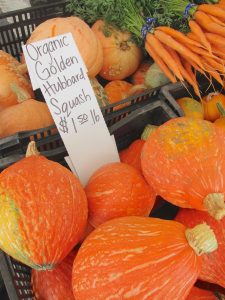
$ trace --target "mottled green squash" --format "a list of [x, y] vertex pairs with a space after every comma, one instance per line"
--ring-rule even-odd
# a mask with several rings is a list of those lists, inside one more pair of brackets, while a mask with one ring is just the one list
[[90, 81], [96, 97], [100, 107], [103, 107], [109, 104], [107, 95], [103, 87], [98, 81], [96, 78], [89, 78]]

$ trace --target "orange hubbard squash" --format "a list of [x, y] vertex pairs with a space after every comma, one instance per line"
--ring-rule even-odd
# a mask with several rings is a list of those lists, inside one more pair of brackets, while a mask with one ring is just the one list
[[[105, 91], [108, 99], [109, 104], [113, 104], [125, 99], [130, 96], [129, 92], [133, 86], [132, 84], [126, 81], [122, 80], [115, 80], [106, 84], [104, 88]], [[113, 109], [117, 110], [127, 106], [127, 103], [123, 103], [123, 104], [118, 105]]]
[[141, 165], [141, 155], [143, 147], [145, 143], [145, 142], [150, 135], [157, 127], [157, 126], [149, 124], [145, 127], [145, 128], [141, 136], [141, 139], [138, 139], [132, 142], [129, 147], [119, 152], [120, 160], [122, 162], [128, 164], [132, 166], [138, 170], [142, 172]]
[[225, 217], [221, 221], [217, 221], [208, 214], [208, 213], [191, 209], [180, 209], [176, 217], [176, 220], [181, 223], [190, 228], [195, 226], [200, 223], [207, 223], [211, 227], [215, 234], [218, 242], [218, 249], [209, 255], [203, 255], [202, 258], [203, 259], [202, 264], [202, 269], [198, 279], [202, 279], [201, 280], [219, 285], [225, 288]]
[[187, 298], [185, 299], [188, 300], [216, 300], [218, 299], [214, 293], [210, 291], [204, 290], [194, 286], [191, 290], [191, 291]]
[[16, 59], [11, 55], [6, 52], [5, 52], [2, 50], [0, 50], [0, 65], [4, 65], [9, 66], [16, 69], [19, 73], [24, 74], [27, 72], [27, 68], [25, 64], [22, 64]]
[[184, 97], [176, 100], [177, 102], [180, 106], [183, 111], [184, 115], [184, 116], [194, 118], [201, 119], [203, 120], [204, 118], [203, 107], [201, 103], [194, 99], [188, 97]]
[[145, 177], [149, 184], [153, 186], [157, 195], [178, 206], [186, 208], [193, 208], [201, 210], [207, 210], [215, 219], [222, 219], [225, 214], [225, 205], [224, 201], [225, 185], [225, 135], [224, 130], [207, 121], [182, 117], [168, 121], [155, 130], [148, 139], [143, 147], [142, 156], [142, 170]]
[[19, 104], [13, 105], [7, 108], [0, 112], [0, 138], [8, 136], [21, 131], [38, 129], [50, 126], [54, 124], [53, 119], [49, 110], [47, 104], [33, 99], [27, 99], [27, 95], [23, 93], [22, 90], [15, 86], [14, 91], [17, 96], [17, 100]]
[[20, 73], [21, 72], [14, 67], [13, 67], [9, 64], [4, 64], [0, 65], [0, 84], [1, 88], [0, 93], [0, 111], [8, 107], [13, 105], [18, 104], [18, 100], [17, 95], [12, 89], [12, 85], [15, 85], [23, 91], [27, 98], [33, 98], [34, 94], [29, 80], [24, 76]]
[[88, 200], [89, 216], [89, 221], [92, 226], [96, 227], [110, 219], [131, 215], [144, 216], [148, 216], [155, 202], [155, 195], [152, 189], [145, 181], [140, 172], [131, 166], [123, 163], [110, 163], [102, 167], [95, 172], [94, 173], [89, 180], [85, 188], [86, 195]]
[[105, 23], [103, 20], [98, 20], [93, 24], [92, 29], [93, 31], [101, 43], [103, 50], [103, 65], [101, 70], [99, 73], [100, 76], [107, 80], [120, 80], [124, 79], [132, 74], [136, 71], [138, 67], [141, 62], [142, 56], [142, 52], [132, 40], [131, 38], [131, 34], [127, 32], [123, 32], [118, 30], [114, 27]]
[[71, 252], [57, 267], [52, 270], [47, 270], [39, 271], [32, 269], [31, 277], [31, 281], [34, 294], [36, 299], [47, 300], [74, 300], [72, 288], [72, 268], [75, 257], [77, 253], [77, 249]]
[[80, 240], [85, 228], [87, 220], [87, 201], [85, 193], [80, 182], [74, 174], [64, 167], [38, 154], [35, 143], [31, 142], [28, 147], [27, 157], [10, 166], [0, 173], [0, 248], [15, 259], [35, 269], [41, 270], [52, 269], [65, 258], [72, 249]]
[[75, 299], [84, 300], [108, 300], [113, 298], [122, 299], [133, 299], [137, 300], [152, 299], [183, 300], [187, 297], [201, 270], [202, 253], [214, 251], [217, 247], [216, 237], [207, 224], [201, 224], [193, 229], [189, 229], [177, 222], [153, 218], [137, 217], [131, 216], [115, 219], [107, 222], [101, 225], [90, 234], [80, 247], [73, 266], [72, 283]]
[[127, 148], [119, 152], [120, 160], [123, 164], [124, 163], [128, 164], [132, 166], [138, 170], [141, 171], [141, 155], [142, 149], [144, 145], [145, 141], [141, 139], [137, 139]]
[[27, 44], [66, 33], [71, 32], [79, 50], [88, 70], [88, 74], [91, 78], [96, 76], [99, 72], [102, 67], [103, 61], [102, 48], [99, 43], [95, 35], [91, 29], [84, 21], [77, 17], [71, 16], [72, 17], [56, 18], [50, 19], [40, 24], [32, 33], [30, 37], [27, 42]]
[[202, 98], [202, 101], [204, 113], [204, 119], [213, 122], [220, 117], [220, 113], [219, 112], [216, 104], [219, 102], [225, 107], [225, 95], [224, 95], [219, 92], [213, 92], [215, 93], [211, 93], [206, 96]]

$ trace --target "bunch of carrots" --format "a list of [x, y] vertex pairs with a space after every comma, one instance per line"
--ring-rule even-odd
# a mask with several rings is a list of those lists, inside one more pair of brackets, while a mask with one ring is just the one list
[[160, 26], [154, 29], [146, 35], [145, 48], [149, 54], [156, 62], [167, 77], [174, 83], [178, 80], [182, 81], [186, 80], [193, 88], [196, 94], [201, 98], [201, 97], [196, 78], [196, 70], [205, 75], [210, 81], [212, 77], [218, 81], [224, 87], [224, 82], [223, 77], [225, 73], [225, 1], [223, 1], [217, 5], [209, 4], [204, 4], [192, 7], [190, 14], [188, 23], [190, 31], [187, 35], [181, 32], [166, 26]]
[[[103, 19], [108, 23], [118, 27], [122, 31], [128, 31], [132, 33], [134, 38], [138, 45], [144, 44], [146, 50], [171, 82], [175, 83], [178, 80], [182, 82], [187, 81], [193, 88], [196, 94], [201, 98], [198, 83], [196, 77], [197, 71], [204, 75], [212, 84], [212, 77], [224, 87], [225, 61], [225, 0], [207, 0], [208, 3], [220, 2], [216, 4], [204, 4], [196, 5], [192, 4], [187, 0], [157, 0], [145, 1], [141, 10], [136, 0], [122, 0], [118, 1], [114, 0], [80, 0], [78, 5], [76, 0], [70, 0], [70, 7], [72, 12], [88, 21], [91, 15], [92, 23], [98, 19]], [[185, 12], [185, 26], [183, 23], [183, 18]], [[149, 20], [154, 20], [150, 25]], [[188, 33], [182, 31], [188, 29]], [[177, 29], [171, 28], [175, 25]], [[176, 20], [177, 25], [172, 20]]]

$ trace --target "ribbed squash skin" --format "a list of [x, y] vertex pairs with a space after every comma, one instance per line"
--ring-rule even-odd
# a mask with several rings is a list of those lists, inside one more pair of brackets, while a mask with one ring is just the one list
[[197, 288], [198, 287], [193, 287], [190, 293], [186, 299], [187, 300], [216, 300], [218, 299], [213, 292]]
[[53, 119], [46, 103], [41, 102], [33, 99], [29, 99], [17, 104], [9, 107], [0, 112], [0, 138], [8, 136], [20, 131], [31, 130], [43, 128], [53, 125], [54, 123]]
[[103, 166], [94, 173], [89, 180], [85, 188], [86, 196], [87, 194], [89, 212], [88, 210], [89, 221], [92, 226], [96, 227], [109, 220], [115, 218], [128, 216], [132, 215], [137, 216], [148, 216], [155, 202], [155, 194], [153, 190], [146, 182], [140, 172], [130, 165], [122, 163], [112, 163]]
[[0, 248], [16, 259], [33, 268], [38, 269], [50, 269], [62, 261], [80, 240], [85, 229], [87, 220], [87, 203], [86, 196], [80, 182], [73, 173], [64, 167], [57, 163], [49, 160], [42, 156], [31, 156], [21, 160], [4, 170], [0, 175]]
[[214, 231], [218, 241], [219, 246], [217, 250], [207, 255], [203, 255], [202, 265], [202, 269], [198, 279], [219, 285], [225, 288], [225, 218], [219, 221], [217, 221], [208, 214], [208, 213], [191, 209], [180, 209], [175, 219], [189, 228], [196, 226], [196, 225], [204, 222], [208, 224]]
[[200, 272], [201, 266], [201, 257], [197, 256], [192, 248], [188, 244], [185, 234], [185, 227], [180, 223], [173, 221], [169, 221], [152, 218], [134, 217], [126, 217], [108, 221], [100, 226], [88, 236], [81, 246], [74, 263], [73, 268], [72, 282], [75, 299], [86, 300], [135, 299], [135, 300], [154, 299], [181, 300], [186, 299]]
[[173, 119], [165, 123], [153, 132], [144, 145], [142, 153], [142, 167], [143, 173], [146, 179], [154, 188], [156, 193], [168, 201], [180, 207], [193, 208], [201, 210], [205, 210], [203, 203], [204, 198], [210, 193], [225, 193], [225, 135], [224, 130], [207, 121], [183, 117], [181, 118]]
[[39, 271], [32, 269], [32, 286], [36, 299], [47, 300], [74, 300], [72, 288], [72, 268], [73, 264], [77, 251], [78, 250], [73, 250], [54, 270]]
[[27, 96], [28, 99], [34, 97], [34, 95], [30, 81], [19, 72], [16, 68], [9, 64], [3, 64], [1, 65], [0, 66], [0, 87], [1, 85], [0, 94], [0, 111], [8, 107], [13, 105], [18, 104], [18, 99], [16, 93], [12, 90], [11, 85], [13, 84], [17, 86], [24, 91], [24, 92]]

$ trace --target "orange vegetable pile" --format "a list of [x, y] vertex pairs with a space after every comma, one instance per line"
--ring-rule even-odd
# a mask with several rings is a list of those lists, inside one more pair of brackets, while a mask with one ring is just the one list
[[[160, 126], [148, 125], [141, 136], [120, 152], [120, 162], [104, 165], [93, 173], [84, 188], [74, 174], [64, 167], [40, 155], [32, 141], [28, 147], [27, 156], [0, 173], [0, 248], [15, 259], [32, 268], [32, 286], [36, 298], [46, 300], [89, 300], [123, 299], [210, 300], [217, 299], [213, 292], [200, 289], [195, 285], [198, 279], [225, 287], [225, 165], [225, 96], [219, 92], [207, 94], [200, 102], [187, 98], [177, 99], [186, 116], [173, 119]], [[91, 27], [78, 17], [51, 19], [39, 25], [30, 37], [28, 43], [68, 32], [72, 33], [87, 67], [89, 77], [100, 106], [115, 103], [145, 89], [146, 75], [153, 63], [142, 61], [142, 50], [133, 42], [130, 32], [123, 32], [99, 19]], [[146, 34], [145, 48], [157, 65], [165, 74], [173, 82], [185, 80], [192, 85], [197, 95], [201, 97], [195, 71], [199, 71], [208, 79], [214, 78], [223, 86], [225, 58], [223, 48], [225, 44], [225, 7], [222, 0], [218, 5], [200, 5], [196, 7], [189, 22], [190, 33], [186, 35], [172, 28], [159, 26]], [[54, 123], [46, 104], [35, 100], [25, 66], [6, 53], [0, 51], [1, 90], [0, 95], [0, 139], [19, 131], [46, 127]], [[157, 196], [181, 208], [174, 220], [164, 220], [150, 216]], [[127, 104], [121, 103], [114, 110], [122, 109]], [[101, 85], [101, 78], [107, 80]]]

